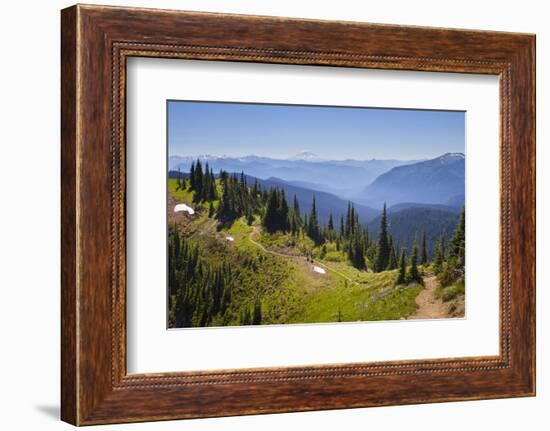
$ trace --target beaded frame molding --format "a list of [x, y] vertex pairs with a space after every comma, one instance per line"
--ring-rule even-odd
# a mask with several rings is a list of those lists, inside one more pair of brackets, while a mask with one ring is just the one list
[[[61, 417], [64, 421], [79, 425], [359, 407], [535, 395], [535, 35], [427, 28], [159, 10], [79, 5], [62, 10], [61, 44], [62, 52], [61, 136], [62, 192], [62, 345]], [[500, 351], [498, 356], [235, 370], [145, 374], [126, 374], [126, 247], [125, 234], [126, 164], [126, 59], [131, 56], [364, 68], [492, 74], [500, 77], [500, 155], [501, 159], [500, 228]]]

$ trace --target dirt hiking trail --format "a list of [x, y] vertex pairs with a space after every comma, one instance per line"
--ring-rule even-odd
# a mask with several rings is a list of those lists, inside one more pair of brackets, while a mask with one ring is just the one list
[[416, 298], [416, 302], [418, 306], [417, 310], [412, 315], [407, 318], [409, 319], [418, 319], [441, 318], [446, 318], [449, 316], [448, 307], [442, 300], [435, 297], [435, 294], [437, 286], [437, 280], [435, 276], [424, 277], [424, 282], [425, 288], [420, 292]]

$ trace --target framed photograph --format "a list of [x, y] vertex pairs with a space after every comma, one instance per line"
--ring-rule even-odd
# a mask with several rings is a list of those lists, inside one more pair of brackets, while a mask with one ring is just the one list
[[62, 401], [62, 420], [81, 425], [527, 396], [535, 395], [535, 35], [80, 5], [62, 10]]

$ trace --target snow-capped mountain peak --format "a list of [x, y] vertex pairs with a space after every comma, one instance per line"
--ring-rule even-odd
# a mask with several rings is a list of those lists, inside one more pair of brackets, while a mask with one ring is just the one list
[[291, 158], [291, 159], [296, 160], [307, 160], [305, 161], [314, 160], [320, 160], [319, 156], [316, 154], [310, 151], [302, 151]]

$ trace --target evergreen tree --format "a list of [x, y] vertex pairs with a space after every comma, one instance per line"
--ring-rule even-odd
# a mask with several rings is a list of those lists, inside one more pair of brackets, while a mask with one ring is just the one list
[[208, 200], [213, 201], [211, 200], [215, 200], [218, 198], [217, 193], [216, 186], [216, 182], [212, 169], [210, 169], [210, 175], [209, 173], [210, 179], [210, 185], [208, 193]]
[[196, 181], [195, 176], [195, 166], [194, 162], [192, 162], [190, 170], [190, 188], [191, 190], [195, 190], [195, 185]]
[[426, 238], [426, 234], [424, 231], [422, 239], [422, 243], [421, 248], [422, 246], [421, 257], [421, 265], [426, 265], [428, 261], [427, 251]]
[[201, 200], [204, 201], [209, 199], [209, 197], [211, 189], [211, 185], [213, 181], [211, 181], [210, 175], [210, 171], [209, 166], [207, 161], [205, 165], [204, 173], [203, 178], [202, 191]]
[[457, 224], [454, 232], [449, 242], [447, 249], [447, 259], [452, 267], [463, 270], [465, 262], [465, 211], [463, 207], [459, 220]]
[[414, 281], [421, 282], [422, 281], [419, 273], [417, 264], [418, 258], [418, 245], [416, 241], [415, 242], [413, 246], [411, 258], [411, 266], [409, 270], [409, 279], [410, 281]]
[[270, 189], [269, 195], [264, 216], [262, 222], [263, 225], [268, 232], [274, 232], [279, 228], [278, 210], [279, 206], [278, 195], [275, 189]]
[[316, 244], [320, 244], [321, 241], [319, 225], [317, 215], [315, 196], [313, 196], [312, 206], [311, 209], [308, 221], [308, 230], [307, 232], [309, 236]]
[[282, 188], [281, 192], [278, 211], [279, 225], [279, 229], [283, 231], [288, 231], [289, 227], [289, 209], [284, 190]]
[[396, 280], [396, 284], [398, 285], [403, 284], [406, 282], [406, 262], [405, 253], [403, 249], [402, 249], [400, 254], [399, 263], [399, 269], [398, 276]]
[[202, 164], [198, 158], [195, 166], [194, 179], [194, 190], [195, 192], [193, 201], [200, 202], [203, 198], [203, 192], [204, 180], [203, 175]]
[[390, 254], [390, 256], [388, 262], [387, 270], [392, 270], [397, 268], [398, 266], [398, 262], [396, 252], [393, 243], [393, 239], [390, 234], [389, 238]]
[[300, 209], [298, 201], [296, 195], [294, 195], [293, 201], [293, 205], [289, 222], [290, 222], [290, 228], [294, 236], [295, 235], [300, 231], [298, 230], [302, 227], [302, 222], [300, 214]]
[[351, 233], [353, 222], [353, 212], [351, 202], [348, 201], [348, 205], [347, 210], [345, 224], [345, 236], [346, 240], [351, 238]]
[[390, 255], [390, 250], [389, 245], [387, 225], [387, 215], [386, 204], [384, 204], [382, 215], [380, 223], [380, 232], [378, 242], [377, 253], [375, 265], [375, 272], [379, 272], [383, 271], [387, 268]]
[[330, 213], [328, 223], [328, 230], [333, 231], [334, 231], [334, 229], [333, 218], [332, 213]]
[[297, 199], [296, 195], [294, 195], [293, 204], [293, 210], [295, 214], [299, 219], [300, 217], [300, 210], [299, 203]]
[[182, 188], [182, 178], [180, 169], [178, 167], [178, 172], [176, 182], [176, 190], [181, 190]]
[[445, 235], [441, 234], [438, 241], [436, 245], [434, 261], [433, 260], [434, 270], [436, 274], [440, 272], [442, 268], [444, 257], [444, 236]]
[[365, 258], [364, 251], [365, 249], [362, 235], [362, 231], [358, 229], [354, 229], [352, 233], [352, 237], [349, 244], [348, 249], [348, 256], [353, 266], [358, 269], [365, 269]]
[[246, 181], [244, 173], [244, 171], [241, 171], [240, 178], [240, 184], [242, 187], [246, 187]]

